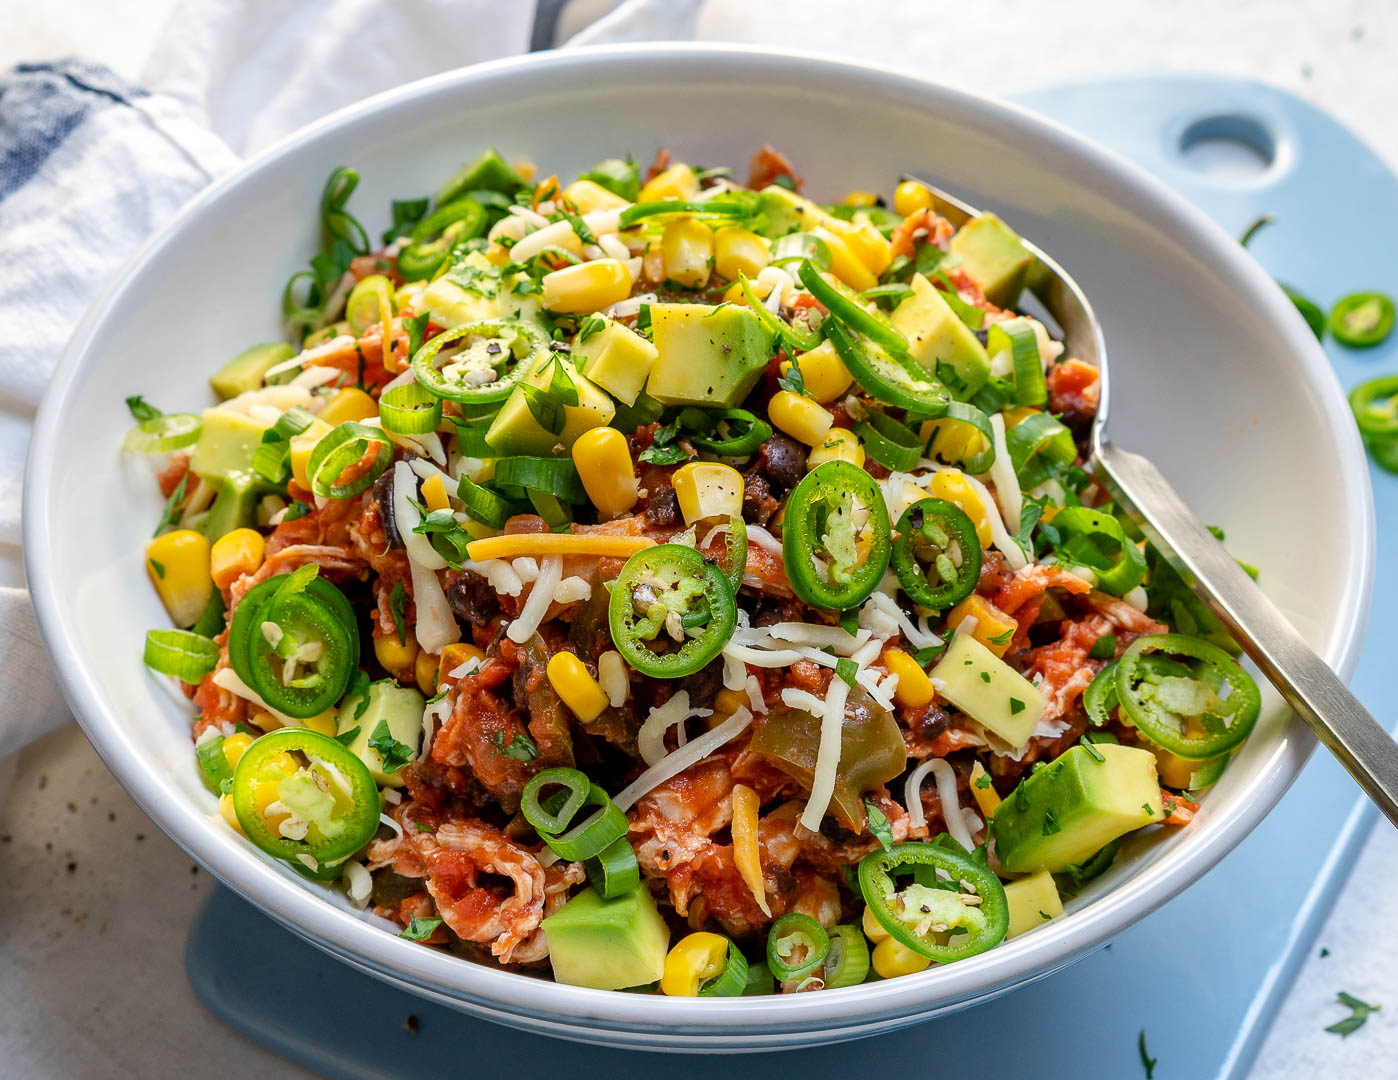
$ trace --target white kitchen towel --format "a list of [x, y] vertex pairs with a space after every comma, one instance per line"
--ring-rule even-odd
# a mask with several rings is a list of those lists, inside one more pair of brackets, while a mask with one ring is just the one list
[[0, 76], [0, 324], [6, 331], [0, 338], [0, 701], [0, 759], [70, 717], [45, 660], [23, 580], [20, 545], [21, 480], [32, 421], [50, 374], [79, 316], [127, 257], [196, 192], [239, 160], [316, 118], [370, 94], [432, 73], [528, 50], [535, 16], [534, 0], [323, 0], [288, 5], [284, 0], [184, 0], [175, 9], [143, 81], [149, 92], [81, 60], [26, 64]]

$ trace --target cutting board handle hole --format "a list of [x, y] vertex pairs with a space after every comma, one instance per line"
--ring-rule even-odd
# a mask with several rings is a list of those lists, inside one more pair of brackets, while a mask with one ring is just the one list
[[1271, 131], [1256, 119], [1238, 114], [1211, 114], [1194, 120], [1185, 126], [1179, 137], [1178, 152], [1188, 167], [1210, 178], [1227, 182], [1245, 182], [1257, 180], [1272, 168], [1277, 156], [1277, 143]]

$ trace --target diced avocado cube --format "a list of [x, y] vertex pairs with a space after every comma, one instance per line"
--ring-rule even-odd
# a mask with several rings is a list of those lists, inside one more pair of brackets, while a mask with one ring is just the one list
[[670, 932], [648, 888], [643, 884], [630, 893], [610, 901], [603, 900], [591, 887], [581, 891], [543, 922], [554, 979], [563, 984], [610, 990], [639, 986], [659, 980], [663, 974]]
[[235, 474], [250, 472], [253, 453], [260, 443], [266, 426], [246, 415], [228, 408], [213, 407], [204, 410], [202, 415], [203, 427], [190, 459], [190, 469], [204, 479], [223, 479]]
[[1006, 884], [1004, 888], [1009, 911], [1009, 925], [1006, 938], [1012, 938], [1042, 925], [1063, 913], [1063, 906], [1055, 883], [1050, 873], [1044, 870]]
[[425, 699], [417, 689], [404, 687], [386, 679], [369, 685], [363, 713], [358, 712], [365, 698], [358, 695], [346, 697], [340, 708], [337, 725], [337, 736], [345, 736], [357, 729], [357, 733], [347, 745], [350, 751], [364, 761], [377, 783], [399, 787], [403, 782], [401, 777], [402, 765], [390, 772], [385, 772], [382, 755], [370, 742], [386, 745], [385, 734], [395, 742], [409, 747], [415, 758], [422, 731], [422, 721]]
[[1074, 746], [1049, 765], [1031, 774], [999, 807], [992, 820], [998, 858], [1004, 869], [1011, 872], [1058, 871], [1086, 860], [1105, 845], [1127, 833], [1164, 818], [1155, 758], [1148, 749], [1104, 743], [1093, 745], [1100, 761], [1083, 745]]
[[651, 342], [610, 318], [605, 318], [605, 327], [573, 347], [572, 358], [586, 376], [628, 406], [634, 405], [645, 385], [659, 351]]
[[1035, 257], [1027, 251], [1018, 236], [998, 217], [987, 213], [969, 221], [954, 234], [949, 243], [949, 253], [960, 260], [959, 265], [992, 303], [1000, 307], [1012, 307], [1023, 289], [1027, 272]]
[[258, 499], [270, 489], [258, 476], [250, 471], [236, 472], [214, 480], [215, 497], [208, 510], [197, 523], [197, 528], [212, 542], [234, 530], [255, 525]]
[[665, 405], [736, 407], [751, 392], [773, 353], [773, 335], [749, 309], [732, 305], [672, 304], [650, 304], [652, 337], [658, 354], [650, 372], [645, 392]]
[[1036, 687], [968, 633], [957, 633], [939, 661], [929, 674], [940, 695], [1016, 749], [1025, 744], [1031, 736], [1046, 706], [1046, 699]]
[[453, 174], [439, 190], [436, 196], [436, 205], [444, 205], [461, 196], [477, 190], [488, 190], [511, 196], [527, 182], [508, 164], [497, 150], [491, 148]]
[[[610, 398], [586, 377], [578, 373], [570, 359], [559, 357], [560, 362], [576, 388], [579, 400], [577, 406], [563, 405], [564, 425], [558, 434], [551, 434], [531, 413], [523, 390], [516, 386], [485, 434], [486, 442], [502, 455], [552, 456], [559, 445], [566, 451], [582, 433], [593, 428], [608, 425], [615, 413], [615, 406]], [[545, 356], [532, 373], [522, 380], [539, 389], [548, 391], [554, 368], [554, 355]]]
[[763, 189], [759, 194], [758, 209], [768, 217], [769, 225], [764, 231], [767, 236], [775, 238], [797, 231], [807, 230], [827, 224], [830, 215], [809, 199], [779, 185], [773, 184]]
[[291, 345], [284, 343], [253, 345], [228, 362], [210, 379], [210, 385], [221, 399], [227, 400], [239, 394], [257, 389], [262, 386], [267, 371], [275, 365], [291, 358], [297, 352]]
[[[985, 384], [990, 372], [988, 357], [976, 334], [958, 317], [935, 286], [923, 274], [915, 274], [909, 283], [913, 291], [891, 313], [890, 322], [908, 339], [910, 356], [948, 384], [949, 389], [958, 400], [968, 400]], [[950, 365], [955, 377], [949, 379], [939, 367], [943, 364]]]

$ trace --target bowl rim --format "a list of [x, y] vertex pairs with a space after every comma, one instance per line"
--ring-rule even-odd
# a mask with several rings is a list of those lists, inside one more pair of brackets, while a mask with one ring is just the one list
[[1174, 858], [1157, 860], [1056, 927], [924, 975], [810, 995], [690, 1002], [566, 986], [493, 969], [405, 942], [326, 899], [239, 842], [212, 829], [206, 816], [171, 793], [128, 740], [76, 647], [75, 629], [50, 559], [53, 526], [49, 498], [65, 406], [85, 367], [94, 361], [97, 330], [158, 253], [238, 186], [305, 145], [386, 110], [528, 73], [623, 65], [760, 63], [768, 76], [794, 82], [816, 78], [817, 71], [885, 100], [949, 103], [963, 118], [1052, 144], [1173, 217], [1198, 252], [1228, 274], [1239, 294], [1275, 323], [1322, 407], [1324, 423], [1334, 437], [1339, 478], [1350, 496], [1347, 551], [1352, 566], [1322, 653], [1344, 677], [1353, 671], [1367, 620], [1375, 562], [1374, 510], [1366, 462], [1336, 378], [1317, 343], [1270, 276], [1198, 208], [1154, 176], [1057, 122], [1000, 99], [957, 89], [908, 73], [813, 52], [708, 43], [637, 43], [528, 54], [441, 73], [363, 99], [292, 133], [210, 184], [132, 254], [82, 318], [57, 365], [36, 418], [24, 479], [23, 544], [25, 567], [40, 632], [65, 696], [97, 752], [138, 804], [179, 846], [250, 903], [314, 943], [374, 975], [500, 1021], [565, 1036], [607, 1040], [606, 1033], [655, 1048], [688, 1035], [690, 1048], [715, 1039], [744, 1047], [824, 1027], [832, 1039], [870, 1032], [897, 1020], [962, 1007], [1060, 968], [1104, 943], [1202, 876], [1252, 830], [1290, 786], [1315, 744], [1294, 716], [1258, 768], [1245, 802], [1200, 842]]

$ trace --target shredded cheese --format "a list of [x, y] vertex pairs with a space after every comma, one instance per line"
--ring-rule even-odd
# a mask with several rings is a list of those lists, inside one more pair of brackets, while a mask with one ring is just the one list
[[649, 714], [638, 732], [637, 741], [638, 751], [647, 765], [654, 765], [666, 755], [664, 741], [666, 732], [672, 727], [679, 727], [681, 745], [684, 745], [684, 723], [691, 718], [711, 716], [713, 709], [691, 708], [689, 692], [681, 690], [674, 694], [663, 703], [651, 709]]
[[609, 704], [615, 709], [624, 704], [629, 692], [629, 676], [624, 662], [619, 653], [614, 650], [609, 650], [599, 655], [598, 664], [599, 682], [607, 696]]
[[1017, 534], [1020, 528], [1022, 497], [1020, 486], [1007, 447], [1004, 416], [996, 412], [989, 420], [993, 435], [994, 457], [989, 474], [995, 485], [996, 496], [1008, 533]]
[[1007, 563], [1012, 570], [1020, 570], [1029, 563], [1023, 550], [1006, 528], [997, 504], [984, 485], [974, 477], [968, 474], [964, 474], [967, 483], [981, 499], [987, 518], [993, 542], [1006, 558]]
[[625, 813], [642, 797], [661, 784], [700, 761], [744, 731], [752, 722], [753, 714], [749, 709], [739, 707], [729, 718], [692, 741], [661, 759], [644, 772], [613, 799], [613, 803]]
[[595, 534], [555, 533], [516, 533], [484, 538], [467, 544], [468, 558], [475, 563], [493, 559], [512, 559], [519, 556], [553, 556], [572, 555], [626, 558], [655, 544], [655, 540], [642, 536], [626, 536]]
[[841, 678], [831, 678], [823, 704], [820, 735], [810, 797], [799, 819], [801, 824], [811, 832], [817, 832], [833, 795], [839, 767], [845, 706], [850, 688]]
[[554, 593], [562, 578], [562, 558], [556, 554], [542, 559], [539, 574], [517, 618], [510, 623], [506, 631], [507, 638], [517, 643], [524, 643], [536, 633], [554, 598]]
[[400, 460], [394, 466], [393, 505], [395, 520], [411, 564], [430, 571], [447, 567], [445, 559], [435, 550], [427, 536], [413, 531], [421, 522], [421, 515], [414, 503], [418, 490], [416, 475], [408, 463]]
[[455, 618], [436, 572], [409, 558], [413, 588], [413, 599], [416, 614], [414, 628], [415, 635], [423, 650], [430, 653], [439, 653], [444, 646], [460, 641], [461, 629]]

